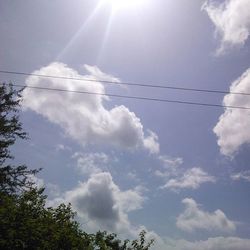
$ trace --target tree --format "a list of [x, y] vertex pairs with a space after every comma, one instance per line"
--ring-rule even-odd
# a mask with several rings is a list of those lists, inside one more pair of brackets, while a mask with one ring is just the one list
[[56, 208], [46, 208], [45, 204], [46, 200], [46, 196], [43, 193], [43, 189], [32, 189], [15, 198], [10, 196], [5, 198], [4, 206], [0, 207], [1, 234], [0, 241], [0, 249], [12, 250], [27, 249], [54, 249], [56, 250], [77, 249], [81, 250], [90, 249], [94, 248], [88, 248], [91, 244], [88, 235], [81, 230], [78, 223], [74, 219], [74, 213], [73, 213], [70, 205], [61, 204]]
[[0, 139], [1, 137], [0, 146], [0, 164], [2, 165], [7, 159], [11, 158], [9, 147], [15, 143], [17, 137], [23, 139], [27, 138], [27, 134], [22, 130], [22, 125], [19, 119], [18, 115], [21, 99], [21, 90], [18, 91], [13, 89], [13, 86], [11, 85], [2, 84], [0, 87]]
[[5, 164], [7, 160], [14, 159], [10, 152], [10, 147], [15, 143], [17, 139], [27, 139], [27, 133], [23, 132], [22, 125], [19, 119], [19, 112], [20, 104], [22, 100], [21, 93], [23, 89], [19, 90], [15, 90], [12, 85], [1, 84], [0, 87], [0, 192], [9, 193], [14, 193], [18, 190], [28, 186], [31, 184], [28, 178], [29, 174], [35, 174], [40, 170], [30, 170], [24, 165], [14, 167], [9, 164]]
[[150, 239], [148, 242], [146, 239], [146, 232], [147, 231], [143, 230], [139, 233], [139, 239], [136, 239], [131, 242], [130, 240], [126, 240], [122, 241], [118, 239], [116, 234], [109, 234], [106, 232], [98, 232], [94, 235], [95, 241], [95, 246], [100, 248], [97, 249], [104, 250], [149, 250], [150, 248], [154, 243], [154, 239]]
[[154, 239], [149, 240], [149, 242], [146, 241], [146, 232], [147, 231], [143, 230], [139, 233], [139, 239], [134, 240], [132, 243], [132, 247], [134, 247], [131, 249], [142, 250], [146, 250], [150, 249], [150, 248], [154, 243]]

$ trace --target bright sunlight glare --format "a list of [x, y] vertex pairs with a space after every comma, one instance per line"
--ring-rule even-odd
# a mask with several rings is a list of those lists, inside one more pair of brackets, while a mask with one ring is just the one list
[[146, 0], [104, 0], [104, 2], [111, 5], [113, 9], [121, 9], [131, 7], [131, 8], [140, 6], [141, 5], [144, 3], [145, 3]]

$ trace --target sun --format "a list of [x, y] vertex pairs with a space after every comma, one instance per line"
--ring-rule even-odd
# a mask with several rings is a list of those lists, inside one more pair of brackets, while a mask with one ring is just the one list
[[110, 4], [112, 8], [116, 10], [119, 9], [130, 8], [137, 7], [141, 5], [146, 1], [144, 0], [105, 0], [103, 1], [107, 3], [108, 4]]

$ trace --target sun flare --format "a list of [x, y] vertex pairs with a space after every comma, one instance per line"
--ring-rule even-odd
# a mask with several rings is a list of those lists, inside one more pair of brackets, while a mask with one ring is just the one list
[[144, 0], [105, 0], [105, 2], [111, 5], [113, 9], [118, 9], [137, 7], [141, 5], [146, 1]]

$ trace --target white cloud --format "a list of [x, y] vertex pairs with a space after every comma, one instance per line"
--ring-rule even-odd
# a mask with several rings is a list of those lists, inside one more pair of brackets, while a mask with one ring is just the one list
[[249, 250], [250, 243], [250, 239], [245, 239], [237, 237], [216, 237], [212, 238], [208, 238], [207, 240], [203, 240], [192, 242], [186, 240], [182, 240], [166, 239], [164, 241], [157, 249], [179, 250]]
[[224, 53], [227, 48], [237, 45], [241, 46], [245, 43], [249, 36], [250, 32], [250, 0], [226, 0], [222, 3], [217, 3], [214, 1], [206, 1], [202, 8], [207, 12], [210, 18], [214, 24], [216, 28], [216, 32], [221, 38], [221, 45], [217, 51], [218, 54]]
[[235, 181], [245, 180], [246, 181], [250, 182], [250, 170], [245, 170], [247, 171], [244, 171], [237, 173], [231, 175], [231, 179]]
[[205, 171], [198, 167], [194, 167], [190, 169], [183, 169], [185, 168], [180, 166], [183, 164], [183, 160], [180, 156], [175, 158], [164, 155], [160, 155], [158, 158], [163, 164], [163, 170], [157, 170], [154, 172], [156, 176], [163, 178], [166, 184], [160, 187], [162, 189], [169, 189], [173, 191], [178, 191], [182, 189], [195, 189], [199, 188], [201, 184], [209, 182], [215, 182], [215, 178], [207, 173]]
[[189, 169], [185, 172], [181, 174], [178, 174], [178, 176], [167, 181], [167, 183], [161, 188], [168, 188], [172, 190], [177, 191], [181, 189], [195, 189], [199, 188], [201, 184], [209, 182], [215, 182], [215, 178], [212, 176], [211, 176], [204, 171], [200, 168], [195, 167], [190, 169]]
[[104, 153], [75, 153], [73, 156], [73, 158], [77, 159], [77, 167], [82, 174], [93, 174], [102, 172], [104, 168], [107, 168], [107, 165], [109, 161], [110, 161], [109, 156]]
[[191, 232], [202, 229], [202, 230], [213, 231], [217, 231], [221, 232], [230, 233], [235, 231], [236, 227], [233, 221], [229, 220], [224, 213], [220, 210], [216, 210], [215, 212], [211, 213], [202, 210], [194, 200], [190, 198], [187, 198], [182, 201], [185, 205], [186, 207], [184, 212], [178, 216], [176, 224], [179, 229], [189, 232]]
[[[227, 156], [233, 156], [237, 151], [242, 144], [250, 143], [250, 110], [232, 109], [226, 108], [224, 112], [220, 117], [218, 122], [213, 130], [218, 138], [218, 144], [220, 148], [221, 153]], [[250, 68], [242, 74], [243, 75], [231, 84], [230, 91], [233, 92], [239, 92], [250, 93]], [[224, 97], [223, 104], [229, 106], [237, 106], [250, 107], [250, 101], [249, 96], [239, 95], [231, 95], [229, 94]]]
[[93, 66], [87, 65], [85, 64], [84, 66], [87, 71], [90, 74], [98, 80], [106, 81], [110, 81], [113, 82], [118, 83], [120, 82], [119, 78], [117, 78], [113, 76], [107, 74], [101, 71], [97, 66]]
[[160, 149], [159, 143], [155, 143], [158, 142], [158, 138], [157, 134], [150, 130], [148, 130], [149, 135], [144, 139], [144, 147], [150, 151], [150, 153], [155, 154], [155, 153], [159, 153]]
[[91, 175], [88, 181], [79, 183], [77, 187], [64, 193], [61, 198], [54, 199], [48, 203], [49, 206], [56, 205], [61, 202], [70, 202], [80, 218], [84, 221], [88, 221], [87, 227], [92, 231], [101, 230], [108, 230], [119, 233], [124, 233], [132, 235], [137, 235], [138, 229], [132, 226], [128, 218], [128, 212], [142, 208], [142, 205], [145, 199], [142, 194], [140, 188], [130, 189], [122, 192], [119, 187], [114, 183], [111, 174], [106, 172]]
[[[68, 136], [74, 139], [83, 145], [88, 144], [99, 144], [103, 143], [128, 149], [133, 149], [141, 147], [148, 149], [152, 153], [156, 153], [160, 150], [157, 135], [150, 131], [148, 136], [144, 135], [143, 125], [138, 117], [126, 107], [122, 105], [109, 109], [104, 108], [104, 101], [108, 100], [107, 96], [78, 94], [67, 92], [62, 92], [41, 90], [37, 90], [26, 88], [23, 93], [24, 103], [23, 101], [24, 108], [32, 110], [46, 117], [49, 121], [62, 127]], [[37, 87], [45, 87], [63, 89], [71, 91], [83, 91], [104, 94], [105, 90], [104, 86], [99, 82], [78, 81], [50, 78], [44, 78], [31, 76], [26, 79], [26, 85]], [[34, 74], [49, 75], [55, 75], [75, 78], [97, 80], [107, 80], [115, 82], [119, 82], [119, 80], [110, 75], [104, 73], [96, 67], [85, 65], [85, 69], [88, 71], [89, 75], [81, 75], [76, 71], [61, 63], [55, 62], [34, 72]]]

